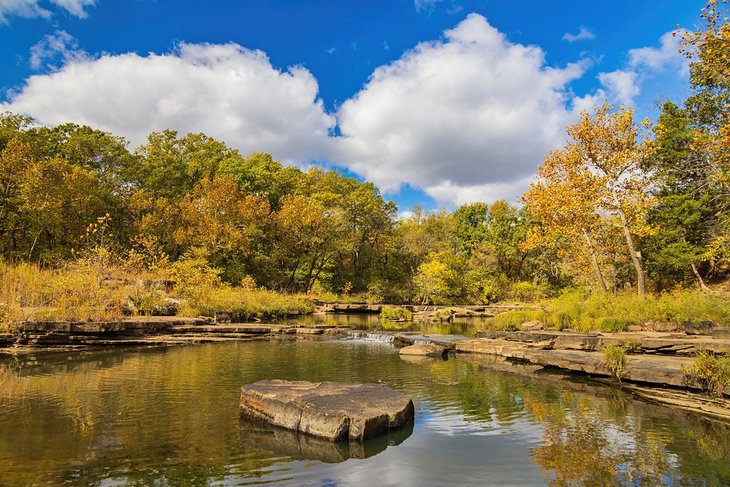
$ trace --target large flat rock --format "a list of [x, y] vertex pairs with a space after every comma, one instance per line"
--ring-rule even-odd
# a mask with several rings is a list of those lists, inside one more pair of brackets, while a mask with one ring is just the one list
[[408, 397], [382, 384], [357, 384], [330, 382], [313, 383], [301, 381], [264, 380], [243, 386], [241, 393], [240, 411], [241, 416], [250, 420], [312, 435], [332, 441], [347, 439], [362, 440], [378, 436], [412, 422], [414, 415], [413, 403]]

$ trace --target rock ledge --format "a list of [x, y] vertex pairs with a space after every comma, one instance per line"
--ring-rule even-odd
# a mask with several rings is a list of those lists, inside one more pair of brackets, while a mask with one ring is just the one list
[[414, 405], [408, 397], [382, 384], [359, 384], [328, 382], [313, 383], [301, 381], [263, 380], [252, 384], [245, 385], [241, 391], [240, 413], [243, 418], [272, 425], [334, 441], [345, 440], [363, 440], [377, 436], [410, 423], [414, 416]]

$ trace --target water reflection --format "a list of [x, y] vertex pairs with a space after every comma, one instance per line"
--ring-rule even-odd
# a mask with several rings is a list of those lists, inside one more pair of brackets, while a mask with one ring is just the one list
[[456, 318], [451, 322], [414, 322], [410, 321], [400, 322], [380, 319], [379, 315], [366, 313], [319, 313], [310, 315], [302, 315], [281, 321], [292, 325], [313, 326], [332, 326], [349, 327], [354, 329], [375, 331], [379, 330], [394, 331], [407, 331], [435, 335], [457, 335], [474, 336], [476, 332], [485, 328], [492, 320], [491, 318]]
[[332, 442], [304, 434], [241, 419], [240, 428], [241, 443], [245, 449], [258, 451], [275, 456], [285, 456], [295, 460], [317, 460], [327, 463], [337, 463], [342, 462], [350, 458], [363, 459], [371, 457], [384, 451], [390, 446], [395, 446], [400, 444], [413, 433], [413, 423], [375, 438], [363, 442], [349, 441]]
[[[596, 386], [560, 375], [532, 375], [533, 369], [494, 359], [403, 361], [390, 343], [300, 342], [223, 343], [162, 350], [111, 351], [48, 357], [35, 362], [0, 362], [0, 485], [65, 484], [74, 485], [236, 485], [245, 483], [398, 485], [693, 485], [724, 486], [730, 483], [730, 427], [635, 400], [618, 389]], [[361, 451], [340, 448], [323, 454], [307, 442], [243, 429], [237, 413], [240, 385], [265, 378], [383, 382], [414, 398], [416, 420], [410, 437], [381, 445], [364, 445]]]

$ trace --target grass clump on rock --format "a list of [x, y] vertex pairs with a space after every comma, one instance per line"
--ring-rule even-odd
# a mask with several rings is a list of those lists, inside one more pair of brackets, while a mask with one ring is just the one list
[[693, 364], [685, 369], [685, 373], [691, 375], [690, 382], [696, 383], [711, 396], [718, 397], [722, 397], [725, 388], [730, 387], [730, 358], [726, 355], [720, 356], [706, 350], [701, 350], [695, 353]]
[[612, 346], [606, 346], [603, 351], [604, 355], [604, 365], [609, 372], [612, 378], [619, 382], [621, 382], [626, 363], [626, 351], [623, 347], [610, 345]]

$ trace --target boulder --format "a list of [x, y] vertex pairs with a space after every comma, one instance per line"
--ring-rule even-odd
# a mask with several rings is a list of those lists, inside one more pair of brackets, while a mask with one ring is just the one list
[[407, 346], [400, 349], [400, 355], [418, 356], [437, 357], [443, 357], [447, 352], [446, 347], [434, 344], [416, 344]]
[[684, 322], [684, 326], [686, 334], [691, 335], [712, 335], [712, 331], [716, 326], [715, 322], [710, 320], [706, 320], [698, 322], [688, 321]]
[[302, 381], [263, 380], [246, 386], [241, 389], [240, 412], [241, 416], [251, 421], [280, 427], [334, 441], [347, 439], [359, 441], [378, 436], [412, 422], [414, 415], [414, 405], [408, 397], [382, 384], [360, 384], [329, 382], [314, 383]]
[[675, 323], [660, 322], [648, 322], [646, 325], [656, 332], [672, 332], [677, 331], [678, 327]]

